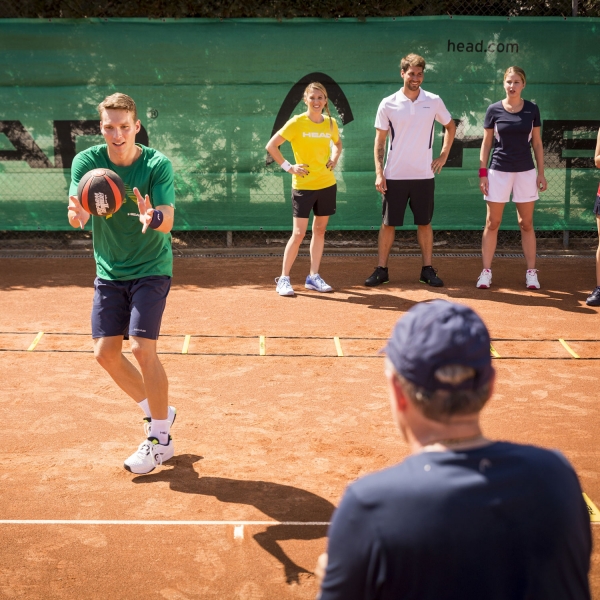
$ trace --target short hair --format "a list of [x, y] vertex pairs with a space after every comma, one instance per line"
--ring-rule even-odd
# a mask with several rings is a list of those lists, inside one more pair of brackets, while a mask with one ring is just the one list
[[526, 84], [526, 76], [525, 71], [521, 68], [517, 66], [510, 66], [505, 72], [504, 74], [503, 81], [505, 81], [511, 72], [514, 73], [520, 77], [522, 78], [523, 84]]
[[[394, 373], [400, 384], [405, 395], [422, 413], [428, 419], [439, 422], [447, 422], [452, 416], [473, 414], [480, 412], [491, 396], [491, 380], [487, 382], [478, 388], [474, 389], [445, 390], [439, 389], [434, 391], [426, 389], [411, 382], [397, 372], [391, 362], [387, 359], [387, 368]], [[461, 365], [446, 365], [436, 370], [434, 376], [445, 383], [459, 384], [475, 375], [475, 369]]]
[[102, 111], [107, 109], [124, 110], [132, 113], [133, 115], [134, 122], [138, 120], [136, 104], [130, 96], [122, 93], [115, 93], [106, 97], [97, 107], [101, 120], [102, 118]]
[[411, 67], [420, 67], [424, 70], [426, 66], [426, 62], [424, 58], [417, 54], [411, 53], [401, 59], [400, 65], [401, 71], [407, 71]]

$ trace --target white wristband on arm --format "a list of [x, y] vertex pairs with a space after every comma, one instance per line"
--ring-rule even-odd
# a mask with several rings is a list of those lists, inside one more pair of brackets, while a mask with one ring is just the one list
[[283, 160], [285, 161], [280, 165], [283, 170], [287, 172], [289, 172], [292, 167], [292, 166], [287, 160]]

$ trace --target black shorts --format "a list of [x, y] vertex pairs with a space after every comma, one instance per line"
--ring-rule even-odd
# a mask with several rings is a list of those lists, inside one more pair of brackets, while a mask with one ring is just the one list
[[315, 216], [330, 216], [336, 213], [336, 201], [337, 183], [332, 186], [317, 190], [300, 190], [292, 189], [292, 194], [293, 216], [299, 218], [309, 218], [311, 209], [313, 210]]
[[593, 212], [598, 216], [600, 216], [600, 189], [595, 202]]
[[409, 203], [414, 219], [414, 225], [428, 225], [433, 217], [435, 178], [430, 179], [404, 180], [387, 180], [387, 190], [383, 196], [382, 216], [384, 225], [395, 226], [402, 226], [407, 203]]
[[150, 276], [133, 280], [123, 281], [116, 281], [96, 278], [94, 283], [95, 287], [91, 319], [92, 323], [92, 335], [94, 339], [99, 338], [123, 335], [125, 340], [131, 336], [152, 339], [158, 339], [163, 314], [172, 279], [167, 276]]

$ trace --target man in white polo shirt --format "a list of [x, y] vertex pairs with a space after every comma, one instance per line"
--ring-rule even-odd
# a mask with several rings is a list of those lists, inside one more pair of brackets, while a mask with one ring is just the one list
[[[423, 264], [419, 281], [439, 288], [444, 285], [432, 265], [433, 235], [431, 224], [434, 206], [434, 173], [439, 173], [446, 162], [455, 134], [456, 126], [440, 97], [421, 89], [426, 62], [423, 58], [415, 54], [409, 54], [401, 60], [401, 76], [405, 84], [397, 93], [383, 99], [379, 106], [375, 123], [376, 130], [375, 145], [376, 189], [383, 194], [383, 222], [379, 233], [378, 250], [379, 264], [373, 273], [365, 282], [365, 286], [375, 286], [389, 282], [387, 263], [395, 237], [395, 226], [402, 226], [407, 203], [413, 212], [414, 222], [418, 227], [417, 237], [421, 249]], [[432, 160], [432, 150], [435, 120], [446, 127], [441, 153], [437, 159]], [[385, 144], [389, 135], [390, 142], [384, 169]]]

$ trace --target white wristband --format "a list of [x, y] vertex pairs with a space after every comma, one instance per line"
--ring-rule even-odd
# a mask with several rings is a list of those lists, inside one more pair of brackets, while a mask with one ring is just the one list
[[285, 161], [281, 164], [281, 167], [284, 171], [289, 172], [292, 167], [292, 166], [287, 160], [283, 160]]

